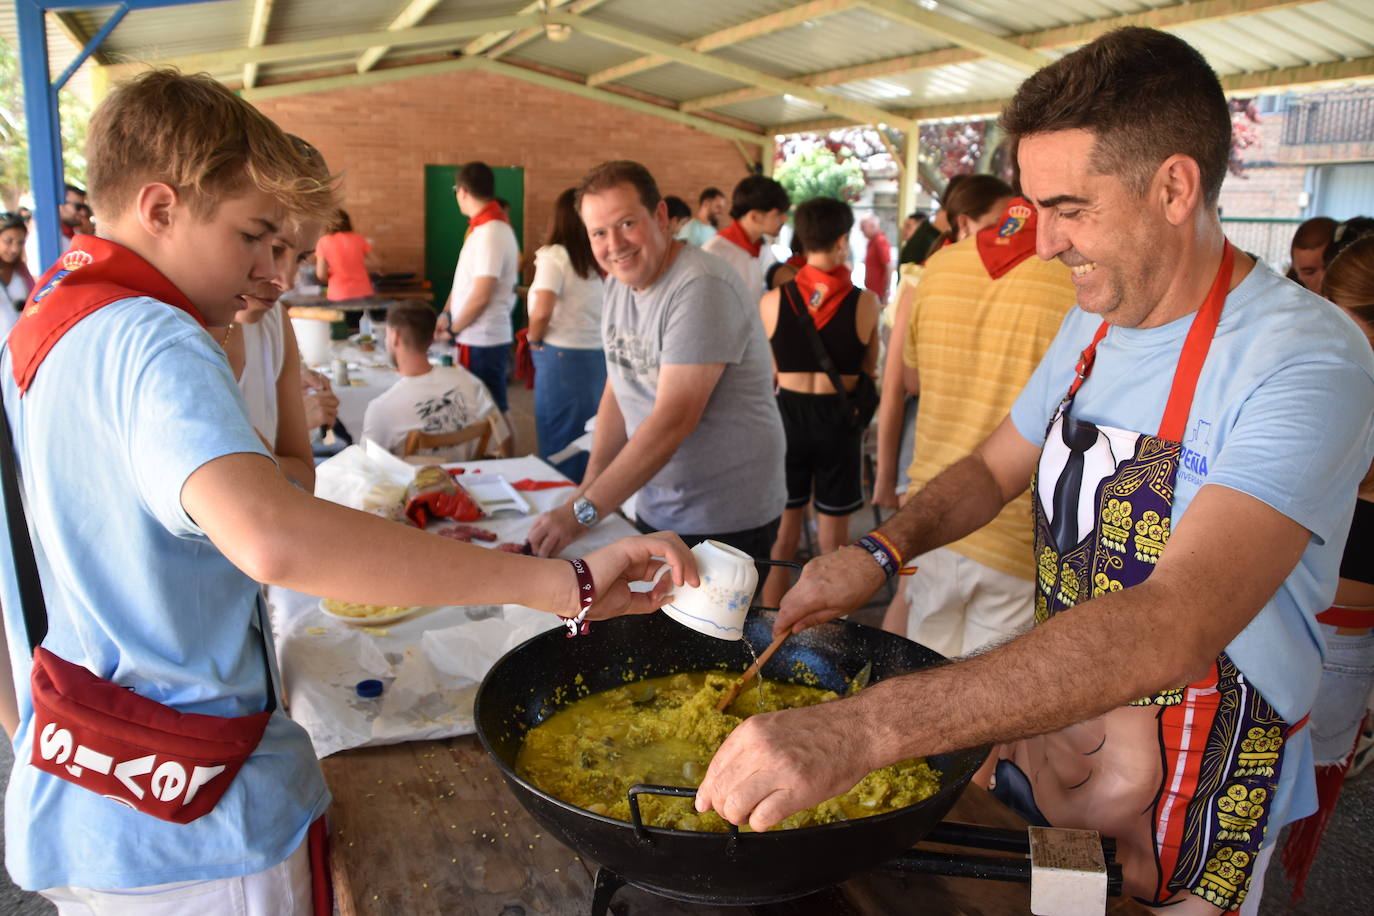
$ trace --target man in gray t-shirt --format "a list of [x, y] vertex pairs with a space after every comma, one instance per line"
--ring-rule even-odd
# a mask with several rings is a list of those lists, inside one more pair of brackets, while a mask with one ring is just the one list
[[643, 528], [674, 529], [690, 541], [711, 536], [762, 558], [769, 554], [786, 498], [784, 479], [785, 438], [773, 394], [771, 356], [754, 301], [728, 263], [669, 237], [666, 208], [648, 171], [633, 162], [609, 162], [591, 171], [581, 184], [579, 206], [597, 261], [608, 273], [602, 319], [609, 380], [598, 412], [593, 448], [582, 485], [567, 504], [544, 514], [531, 529], [530, 543], [543, 557], [556, 553], [637, 491], [636, 513]]

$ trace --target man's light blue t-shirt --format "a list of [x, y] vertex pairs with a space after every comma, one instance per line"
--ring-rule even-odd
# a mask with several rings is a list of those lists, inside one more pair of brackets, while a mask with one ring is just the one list
[[703, 245], [717, 234], [717, 230], [712, 226], [699, 220], [694, 217], [686, 222], [679, 231], [676, 237], [698, 247]]
[[[1374, 358], [1366, 337], [1337, 307], [1258, 264], [1228, 297], [1198, 385], [1186, 427], [1171, 520], [1175, 531], [1199, 488], [1214, 483], [1243, 492], [1269, 505], [1313, 532], [1299, 563], [1274, 596], [1226, 649], [1238, 668], [1288, 722], [1297, 722], [1312, 708], [1321, 672], [1323, 641], [1314, 616], [1331, 605], [1358, 487], [1374, 454]], [[1077, 394], [1071, 410], [1078, 420], [1156, 435], [1193, 314], [1150, 330], [1113, 327], [1098, 346], [1091, 374]], [[1077, 307], [1069, 312], [1048, 352], [1011, 410], [1012, 421], [1027, 440], [1042, 444], [1049, 421], [1074, 377], [1076, 362], [1102, 322]], [[1307, 729], [1301, 729], [1286, 743], [1278, 796], [1271, 807], [1268, 843], [1284, 823], [1316, 810]]]
[[[207, 462], [234, 453], [268, 454], [250, 424], [224, 353], [187, 313], [151, 299], [138, 297], [110, 304], [78, 323], [54, 346], [22, 401], [15, 386], [8, 347], [0, 358], [0, 382], [16, 445], [49, 619], [46, 649], [151, 699], [187, 712], [229, 717], [257, 713], [265, 707], [267, 678], [257, 623], [258, 585], [229, 562], [181, 507], [180, 492], [189, 475]], [[211, 813], [187, 825], [163, 822], [28, 766], [33, 735], [28, 676], [31, 664], [12, 564], [6, 559], [1, 599], [21, 718], [5, 811], [6, 864], [15, 881], [28, 890], [60, 886], [118, 888], [245, 875], [271, 867], [291, 854], [330, 800], [305, 730], [276, 710], [259, 745]], [[0, 551], [9, 558], [8, 534], [0, 529]]]

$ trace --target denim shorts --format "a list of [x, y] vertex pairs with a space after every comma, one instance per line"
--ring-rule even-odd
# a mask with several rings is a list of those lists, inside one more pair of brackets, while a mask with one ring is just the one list
[[1365, 715], [1374, 683], [1374, 632], [1359, 635], [1337, 634], [1337, 627], [1321, 624], [1327, 650], [1317, 697], [1309, 721], [1315, 762], [1318, 766], [1340, 763], [1353, 751], [1360, 725]]

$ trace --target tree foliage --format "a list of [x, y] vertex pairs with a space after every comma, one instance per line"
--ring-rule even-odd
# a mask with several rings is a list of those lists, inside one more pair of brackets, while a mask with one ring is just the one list
[[864, 173], [857, 159], [851, 156], [840, 158], [823, 143], [802, 150], [775, 168], [774, 178], [784, 187], [793, 203], [797, 204], [816, 197], [828, 197], [851, 201], [858, 200], [865, 186]]
[[[15, 209], [24, 194], [30, 190], [28, 135], [18, 57], [6, 41], [0, 40], [0, 200], [6, 209]], [[59, 94], [59, 102], [65, 181], [85, 187], [86, 161], [84, 155], [87, 123], [90, 117], [90, 107], [71, 91], [64, 89]], [[43, 206], [46, 201], [36, 201], [35, 206]]]

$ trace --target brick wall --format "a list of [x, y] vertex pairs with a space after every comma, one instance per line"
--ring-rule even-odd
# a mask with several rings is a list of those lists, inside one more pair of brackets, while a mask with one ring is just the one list
[[1241, 176], [1228, 174], [1223, 183], [1219, 204], [1225, 217], [1230, 218], [1254, 217], [1265, 218], [1301, 218], [1303, 210], [1301, 195], [1305, 188], [1306, 166], [1249, 166]]
[[424, 167], [481, 160], [495, 166], [516, 166], [525, 169], [525, 246], [531, 251], [543, 242], [557, 195], [600, 161], [618, 158], [636, 159], [652, 170], [664, 195], [675, 194], [693, 204], [701, 188], [712, 184], [727, 190], [748, 173], [734, 143], [672, 122], [494, 74], [468, 72], [398, 80], [392, 83], [261, 101], [257, 107], [283, 127], [319, 147], [333, 171], [343, 173], [343, 199], [357, 229], [372, 239], [386, 271], [424, 272]]

